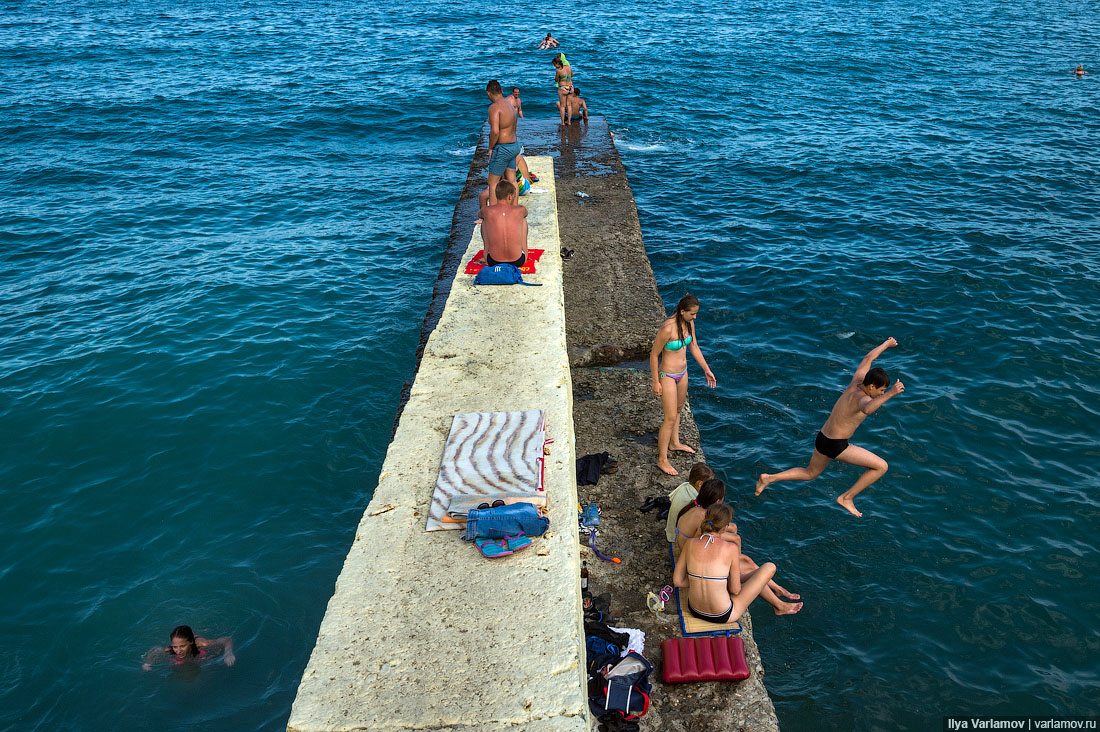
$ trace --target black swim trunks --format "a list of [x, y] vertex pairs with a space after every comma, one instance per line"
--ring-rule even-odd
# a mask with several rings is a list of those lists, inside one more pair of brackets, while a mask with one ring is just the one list
[[[524, 266], [526, 259], [526, 255], [521, 253], [519, 258], [512, 262], [507, 262], [508, 264], [512, 264], [518, 268]], [[486, 259], [489, 265], [493, 266], [506, 263], [495, 260], [490, 255], [486, 254]]]
[[834, 439], [826, 437], [820, 430], [815, 441], [815, 449], [822, 454], [831, 459], [835, 459], [847, 448], [849, 444], [847, 439]]

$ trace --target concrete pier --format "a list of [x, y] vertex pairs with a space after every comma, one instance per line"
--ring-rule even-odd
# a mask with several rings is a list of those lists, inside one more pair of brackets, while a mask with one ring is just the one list
[[[329, 605], [292, 709], [287, 729], [297, 731], [459, 729], [474, 731], [517, 729], [561, 732], [587, 729], [576, 527], [575, 456], [555, 192], [550, 157], [528, 157], [532, 170], [541, 177], [539, 192], [523, 197], [529, 209], [529, 247], [547, 250], [535, 274], [524, 278], [542, 287], [473, 287], [472, 276], [457, 274], [422, 349], [418, 371], [405, 402], [372, 499], [361, 522]], [[454, 413], [545, 409], [548, 437], [555, 441], [544, 469], [552, 529], [531, 548], [503, 559], [488, 561], [456, 531], [423, 531], [446, 438]], [[466, 262], [483, 246], [470, 221], [460, 261]]]
[[[660, 731], [711, 729], [778, 730], [774, 709], [761, 680], [763, 671], [747, 614], [741, 619], [752, 678], [744, 682], [666, 686], [659, 681], [661, 640], [680, 635], [674, 609], [657, 618], [645, 608], [645, 593], [672, 581], [662, 523], [636, 509], [646, 497], [670, 491], [679, 481], [653, 468], [661, 408], [638, 361], [645, 358], [664, 310], [646, 253], [630, 187], [604, 119], [562, 128], [554, 121], [521, 121], [519, 131], [531, 167], [542, 179], [521, 203], [529, 208], [530, 246], [547, 250], [536, 275], [524, 278], [544, 287], [473, 288], [460, 268], [481, 245], [474, 228], [477, 193], [485, 187], [486, 140], [483, 134], [453, 218], [451, 236], [423, 327], [416, 378], [406, 387], [377, 490], [362, 519], [301, 683], [287, 729], [294, 731], [452, 729], [475, 730], [589, 730], [584, 684], [579, 577], [580, 558], [588, 560], [593, 594], [609, 593], [620, 625], [646, 631], [646, 655], [656, 666], [652, 707], [641, 727]], [[547, 409], [548, 436], [555, 439], [546, 474], [552, 521], [550, 533], [522, 554], [489, 562], [452, 532], [423, 533], [424, 524], [451, 416], [460, 411]], [[601, 562], [577, 541], [575, 456], [607, 450], [619, 460], [618, 472], [580, 490], [580, 500], [599, 502], [603, 509], [601, 547], [624, 561], [618, 565]], [[700, 444], [690, 409], [685, 410], [682, 433], [688, 444]], [[559, 244], [577, 250], [569, 262], [558, 259]], [[694, 459], [674, 458], [674, 465], [685, 475]]]

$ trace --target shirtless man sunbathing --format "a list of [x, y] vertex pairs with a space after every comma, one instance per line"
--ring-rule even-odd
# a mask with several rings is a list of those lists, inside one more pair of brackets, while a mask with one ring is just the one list
[[888, 389], [889, 377], [883, 368], [871, 368], [872, 362], [886, 350], [898, 344], [892, 336], [870, 352], [862, 359], [849, 384], [835, 404], [825, 424], [818, 433], [810, 462], [806, 468], [792, 468], [776, 474], [761, 474], [755, 486], [755, 493], [758, 497], [769, 484], [779, 481], [809, 481], [820, 475], [832, 459], [865, 468], [865, 472], [850, 489], [837, 497], [836, 502], [858, 518], [863, 514], [856, 509], [853, 498], [885, 474], [888, 468], [887, 462], [870, 451], [847, 442], [865, 418], [876, 411], [890, 399], [904, 391], [904, 386], [899, 379]]

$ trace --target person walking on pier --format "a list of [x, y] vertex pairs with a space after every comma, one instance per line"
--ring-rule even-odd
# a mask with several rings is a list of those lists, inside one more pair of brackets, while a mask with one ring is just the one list
[[760, 474], [754, 492], [758, 497], [769, 484], [780, 481], [809, 481], [820, 475], [832, 459], [865, 468], [865, 472], [850, 489], [837, 497], [837, 503], [857, 517], [863, 517], [854, 504], [854, 497], [888, 472], [887, 462], [869, 450], [849, 444], [848, 440], [867, 416], [872, 414], [893, 397], [903, 392], [905, 388], [899, 378], [889, 389], [889, 378], [886, 371], [879, 367], [871, 368], [872, 364], [884, 351], [897, 345], [897, 341], [892, 336], [867, 354], [859, 364], [849, 384], [836, 402], [826, 422], [817, 435], [814, 450], [806, 468], [793, 468], [774, 474]]
[[486, 88], [486, 94], [492, 103], [489, 108], [488, 117], [490, 128], [488, 146], [489, 160], [488, 171], [489, 206], [497, 204], [496, 186], [503, 176], [515, 187], [516, 181], [516, 158], [521, 152], [522, 147], [518, 141], [516, 133], [517, 113], [512, 104], [505, 99], [499, 81], [494, 79], [489, 81]]
[[700, 350], [695, 331], [695, 323], [699, 310], [699, 300], [689, 293], [679, 301], [672, 317], [666, 320], [657, 332], [650, 355], [653, 392], [661, 398], [664, 416], [658, 435], [658, 468], [668, 475], [679, 475], [669, 461], [668, 450], [674, 450], [694, 454], [694, 450], [681, 442], [679, 437], [680, 417], [686, 398], [688, 385], [687, 366], [687, 355], [689, 351], [703, 370], [708, 386], [716, 388], [716, 380]]

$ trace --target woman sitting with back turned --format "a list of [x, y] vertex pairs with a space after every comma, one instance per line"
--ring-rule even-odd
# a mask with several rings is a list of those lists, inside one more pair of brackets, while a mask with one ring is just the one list
[[687, 610], [695, 617], [705, 621], [720, 624], [739, 619], [751, 603], [760, 595], [774, 575], [776, 566], [768, 561], [755, 570], [742, 575], [739, 568], [740, 552], [738, 545], [720, 538], [721, 533], [730, 523], [733, 513], [732, 508], [725, 503], [716, 503], [707, 509], [701, 528], [701, 535], [686, 542], [676, 564], [673, 582], [675, 586], [688, 588]]

